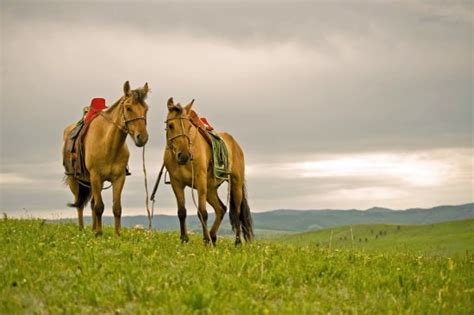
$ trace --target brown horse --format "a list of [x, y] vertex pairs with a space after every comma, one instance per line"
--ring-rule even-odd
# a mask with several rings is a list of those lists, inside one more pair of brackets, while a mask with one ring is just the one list
[[[102, 235], [102, 216], [104, 209], [101, 193], [105, 181], [111, 182], [113, 191], [113, 210], [116, 235], [120, 235], [121, 221], [121, 194], [125, 182], [126, 170], [129, 158], [129, 152], [126, 142], [127, 135], [131, 136], [138, 147], [142, 147], [147, 143], [148, 137], [146, 126], [146, 115], [149, 108], [145, 102], [148, 91], [147, 82], [142, 89], [131, 90], [128, 80], [123, 87], [124, 95], [109, 108], [96, 117], [90, 124], [84, 139], [85, 165], [90, 175], [90, 185], [82, 183], [72, 176], [67, 176], [66, 181], [75, 197], [75, 202], [69, 205], [77, 208], [79, 227], [83, 230], [83, 210], [87, 202], [91, 199], [93, 225], [96, 235]], [[68, 136], [76, 124], [72, 124], [64, 130], [64, 141]]]
[[[203, 136], [193, 124], [190, 118], [191, 110], [194, 100], [183, 108], [179, 103], [175, 105], [172, 97], [167, 102], [168, 114], [166, 121], [167, 146], [164, 153], [164, 164], [169, 173], [172, 187], [177, 200], [178, 214], [180, 224], [181, 240], [186, 243], [188, 239], [186, 227], [186, 214], [184, 188], [188, 186], [197, 189], [198, 201], [198, 216], [202, 225], [204, 241], [207, 245], [211, 240], [214, 245], [217, 239], [217, 232], [226, 211], [226, 207], [218, 196], [218, 189], [224, 180], [214, 177], [212, 166], [212, 149]], [[232, 136], [227, 133], [218, 133], [225, 143], [227, 148], [228, 154], [230, 178], [230, 221], [236, 236], [235, 245], [241, 244], [241, 228], [246, 241], [252, 240], [253, 236], [252, 220], [245, 189], [245, 170], [244, 155], [242, 149]], [[207, 225], [208, 214], [206, 210], [206, 201], [214, 208], [216, 216], [212, 227], [209, 232]]]

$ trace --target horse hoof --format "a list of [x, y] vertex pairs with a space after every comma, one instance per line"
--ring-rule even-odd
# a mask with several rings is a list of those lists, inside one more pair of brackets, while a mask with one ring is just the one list
[[215, 247], [217, 240], [217, 236], [211, 236], [212, 243]]
[[189, 239], [187, 235], [184, 235], [180, 236], [180, 239], [182, 243], [188, 243], [189, 241]]
[[240, 239], [236, 239], [235, 242], [235, 246], [237, 247], [241, 246], [242, 243]]
[[103, 232], [101, 231], [97, 231], [95, 234], [96, 237], [99, 237], [103, 235]]

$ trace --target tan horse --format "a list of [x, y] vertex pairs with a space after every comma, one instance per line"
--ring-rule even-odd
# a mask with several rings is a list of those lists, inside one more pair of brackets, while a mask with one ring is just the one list
[[[198, 209], [198, 216], [202, 224], [204, 243], [211, 241], [215, 244], [219, 227], [227, 209], [218, 196], [218, 188], [224, 181], [214, 177], [212, 166], [212, 149], [198, 130], [192, 123], [189, 117], [194, 100], [183, 108], [179, 103], [175, 105], [172, 97], [167, 102], [168, 110], [166, 125], [167, 146], [164, 153], [164, 164], [169, 173], [172, 187], [177, 200], [178, 214], [180, 224], [181, 240], [186, 243], [188, 239], [186, 227], [186, 215], [184, 188], [193, 186], [197, 189]], [[236, 236], [235, 245], [241, 244], [241, 228], [246, 241], [252, 240], [253, 236], [252, 220], [245, 189], [245, 170], [244, 155], [242, 149], [232, 136], [226, 133], [218, 133], [225, 143], [228, 151], [230, 176], [231, 180], [230, 209], [230, 220]], [[214, 208], [216, 216], [212, 227], [209, 232], [207, 225], [208, 214], [206, 208], [206, 201]]]
[[[126, 169], [129, 158], [129, 152], [126, 142], [127, 135], [131, 136], [138, 147], [144, 146], [148, 140], [148, 135], [146, 127], [146, 115], [149, 108], [145, 102], [148, 91], [148, 83], [141, 89], [131, 90], [128, 80], [123, 87], [124, 95], [109, 108], [96, 117], [90, 124], [89, 128], [84, 138], [85, 164], [90, 174], [90, 185], [84, 185], [72, 176], [67, 176], [66, 181], [75, 197], [75, 202], [69, 205], [77, 208], [78, 218], [80, 229], [84, 229], [83, 210], [87, 202], [91, 199], [93, 226], [97, 236], [102, 234], [102, 216], [104, 209], [101, 193], [105, 181], [111, 182], [113, 191], [113, 210], [116, 235], [120, 235], [122, 206], [121, 205], [121, 195], [126, 176]], [[75, 124], [67, 126], [64, 132], [64, 140], [69, 135]]]

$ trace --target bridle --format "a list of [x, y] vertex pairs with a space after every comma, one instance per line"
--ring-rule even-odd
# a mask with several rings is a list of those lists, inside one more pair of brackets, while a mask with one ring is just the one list
[[125, 115], [125, 107], [124, 103], [125, 99], [122, 99], [120, 104], [122, 115], [122, 122], [123, 126], [120, 125], [115, 122], [102, 111], [98, 112], [101, 116], [111, 123], [124, 133], [126, 134], [130, 134], [130, 131], [128, 127], [128, 123], [138, 120], [144, 120], [146, 126], [147, 120], [145, 115], [144, 117], [144, 115], [126, 119], [128, 118]]
[[[167, 146], [171, 151], [175, 157], [176, 159], [176, 148], [173, 142], [176, 139], [180, 137], [185, 137], [188, 141], [188, 149], [190, 153], [190, 160], [194, 159], [193, 158], [192, 150], [193, 146], [193, 142], [191, 138], [185, 131], [183, 120], [188, 120], [191, 124], [193, 127], [193, 124], [190, 118], [183, 115], [181, 115], [181, 116], [173, 118], [167, 119], [165, 122], [166, 126], [165, 131], [166, 129], [167, 141]], [[173, 121], [175, 120], [179, 120], [181, 128], [181, 132], [178, 134], [172, 137], [168, 137], [169, 129], [169, 122]], [[194, 137], [197, 136], [195, 132]]]

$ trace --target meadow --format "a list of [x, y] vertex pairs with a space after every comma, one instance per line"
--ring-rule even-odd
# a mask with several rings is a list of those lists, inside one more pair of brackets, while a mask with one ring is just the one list
[[382, 251], [386, 253], [397, 251], [417, 253], [423, 255], [441, 255], [448, 256], [468, 254], [474, 254], [474, 219], [467, 219], [463, 220], [423, 225], [405, 225], [371, 224], [348, 226], [344, 226], [286, 236], [279, 239], [283, 242], [298, 245], [312, 245], [335, 249], [355, 249], [369, 251]]
[[[317, 245], [314, 237], [309, 241], [288, 241], [296, 236], [255, 242], [235, 248], [232, 238], [220, 238], [216, 248], [203, 246], [200, 234], [191, 235], [190, 243], [180, 244], [178, 232], [159, 232], [124, 228], [122, 237], [114, 237], [112, 228], [106, 227], [104, 236], [96, 238], [89, 229], [80, 232], [75, 224], [49, 224], [42, 220], [17, 220], [4, 218], [0, 223], [0, 314], [99, 313], [132, 314], [335, 314], [343, 313], [360, 314], [471, 314], [474, 310], [474, 295], [473, 254], [465, 249], [454, 252], [421, 252], [416, 248], [400, 247], [395, 250], [341, 246], [324, 244], [327, 234], [322, 234]], [[333, 238], [344, 237], [333, 231]], [[356, 235], [362, 235], [355, 226]], [[371, 240], [366, 244], [376, 244]], [[388, 230], [387, 237], [393, 232]]]

